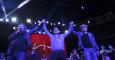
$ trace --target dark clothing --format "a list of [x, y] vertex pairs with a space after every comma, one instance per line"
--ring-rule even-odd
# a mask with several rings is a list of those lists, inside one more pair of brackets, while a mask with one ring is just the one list
[[[27, 52], [27, 51], [30, 47], [31, 46], [30, 35], [31, 33], [38, 29], [38, 23], [34, 28], [30, 29], [29, 28], [27, 32], [27, 30], [23, 31], [17, 31], [8, 36], [8, 38], [10, 41], [11, 42], [9, 46], [7, 54], [8, 54], [8, 57], [16, 58], [16, 60], [28, 60], [26, 59], [25, 59]], [[26, 26], [23, 28], [20, 29], [27, 29], [25, 28]], [[19, 25], [21, 25], [20, 23]], [[22, 25], [24, 25], [23, 23]], [[10, 60], [9, 58], [8, 60]], [[12, 58], [11, 60], [13, 60]], [[18, 28], [19, 28], [19, 27], [18, 26]]]
[[[94, 50], [99, 50], [99, 48], [96, 42], [95, 43], [95, 39], [92, 33], [88, 32], [87, 35], [88, 36], [91, 43], [91, 45], [92, 45]], [[82, 42], [82, 37], [83, 33], [82, 32], [78, 32], [74, 31], [72, 32], [78, 36], [78, 47], [80, 48], [84, 48], [84, 46]]]
[[89, 39], [88, 34], [83, 34], [82, 37], [82, 43], [85, 49], [86, 48], [93, 48], [93, 47], [90, 40]]
[[30, 41], [28, 37], [27, 38], [27, 33], [26, 32], [24, 33], [15, 33], [11, 34], [14, 35], [14, 36], [10, 38], [11, 43], [10, 43], [9, 47], [11, 47], [16, 51], [27, 51], [27, 50], [30, 46]]
[[88, 32], [87, 33], [85, 36], [83, 32], [77, 32], [73, 31], [73, 33], [75, 33], [78, 37], [78, 47], [83, 49], [84, 51], [84, 55], [86, 59], [87, 60], [98, 60], [97, 55], [95, 52], [97, 51], [95, 50], [99, 50], [99, 46], [98, 48], [96, 41], [95, 43], [95, 39], [92, 33]]
[[31, 55], [29, 60], [39, 60], [38, 54], [33, 54]]
[[26, 60], [27, 49], [30, 47], [30, 41], [27, 35], [27, 32], [23, 33], [14, 33], [9, 36], [11, 37], [9, 37], [11, 42], [9, 46], [7, 54], [8, 54], [8, 59], [6, 60]]
[[17, 50], [20, 51], [26, 51], [28, 47], [27, 46], [27, 41], [25, 37], [26, 37], [24, 34], [18, 33], [16, 37], [14, 38], [15, 40], [15, 45], [14, 43], [16, 52]]
[[8, 56], [6, 60], [26, 60], [26, 52], [22, 51], [16, 51], [12, 54], [14, 55]]
[[50, 60], [66, 60], [66, 58], [63, 50], [58, 50], [56, 51], [52, 51], [51, 53]]

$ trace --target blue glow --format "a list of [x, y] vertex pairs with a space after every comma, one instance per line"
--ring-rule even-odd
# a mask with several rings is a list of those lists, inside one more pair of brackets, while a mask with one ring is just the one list
[[62, 24], [62, 26], [65, 26], [65, 24]]

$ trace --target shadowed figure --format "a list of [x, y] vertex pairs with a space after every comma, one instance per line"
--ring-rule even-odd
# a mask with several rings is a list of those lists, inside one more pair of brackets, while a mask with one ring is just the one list
[[8, 36], [8, 38], [10, 41], [10, 42], [7, 53], [7, 60], [26, 60], [27, 54], [27, 52], [31, 45], [30, 36], [31, 33], [38, 29], [38, 25], [37, 25], [32, 29], [27, 30], [27, 28], [25, 24], [22, 23], [18, 25], [17, 29], [18, 30], [12, 33], [12, 34]]
[[83, 23], [80, 27], [81, 32], [80, 30], [80, 32], [73, 31], [73, 32], [78, 38], [78, 47], [81, 49], [83, 49], [85, 58], [87, 59], [85, 60], [98, 60], [96, 51], [99, 50], [99, 49], [95, 41], [94, 37], [92, 33], [87, 31], [88, 30], [88, 26], [84, 24]]

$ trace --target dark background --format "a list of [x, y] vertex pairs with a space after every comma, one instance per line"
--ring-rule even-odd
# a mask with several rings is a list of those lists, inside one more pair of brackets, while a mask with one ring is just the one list
[[[79, 30], [78, 27], [83, 23], [88, 24], [89, 27], [89, 31], [93, 33], [95, 37], [96, 41], [97, 42], [99, 46], [104, 45], [105, 45], [107, 49], [107, 47], [110, 43], [113, 47], [115, 44], [115, 31], [114, 27], [115, 23], [115, 0], [31, 0], [30, 2], [21, 8], [16, 10], [15, 12], [8, 16], [9, 21], [11, 17], [16, 16], [18, 20], [18, 23], [14, 23], [8, 22], [0, 22], [0, 52], [6, 52], [9, 42], [7, 38], [7, 37], [10, 33], [14, 31], [12, 28], [13, 26], [17, 26], [17, 24], [21, 22], [22, 22], [28, 25], [27, 26], [27, 27], [31, 27], [35, 24], [28, 24], [26, 23], [26, 19], [29, 18], [31, 18], [33, 22], [40, 20], [43, 18], [48, 18], [46, 19], [50, 22], [57, 23], [59, 20], [61, 23], [65, 23], [66, 25], [67, 26], [63, 27], [59, 25], [58, 25], [62, 32], [64, 32], [68, 27], [68, 23], [73, 20], [74, 21], [76, 25], [75, 30]], [[18, 6], [23, 0], [3, 0], [3, 3], [6, 9], [6, 12], [7, 14]], [[72, 49], [77, 47], [77, 37], [75, 37], [75, 35], [71, 33], [66, 39], [67, 39], [66, 43], [68, 52], [70, 52]], [[3, 8], [0, 8], [0, 18], [2, 18], [4, 17], [4, 13], [3, 13], [2, 9]], [[49, 30], [52, 29], [53, 25], [52, 27], [49, 23], [47, 26]], [[87, 22], [89, 19], [90, 23], [89, 24]], [[84, 7], [83, 9], [81, 8], [82, 6]], [[0, 7], [1, 7], [3, 6], [0, 5]]]

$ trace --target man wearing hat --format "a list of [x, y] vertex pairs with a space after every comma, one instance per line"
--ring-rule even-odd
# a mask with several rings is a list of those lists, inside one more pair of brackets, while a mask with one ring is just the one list
[[74, 34], [78, 36], [78, 46], [79, 48], [84, 50], [84, 55], [86, 60], [98, 60], [97, 56], [96, 51], [100, 49], [99, 48], [96, 43], [95, 40], [95, 39], [92, 33], [87, 31], [88, 30], [88, 26], [84, 24], [83, 23], [80, 27], [81, 32], [80, 30], [80, 32], [73, 31]]

